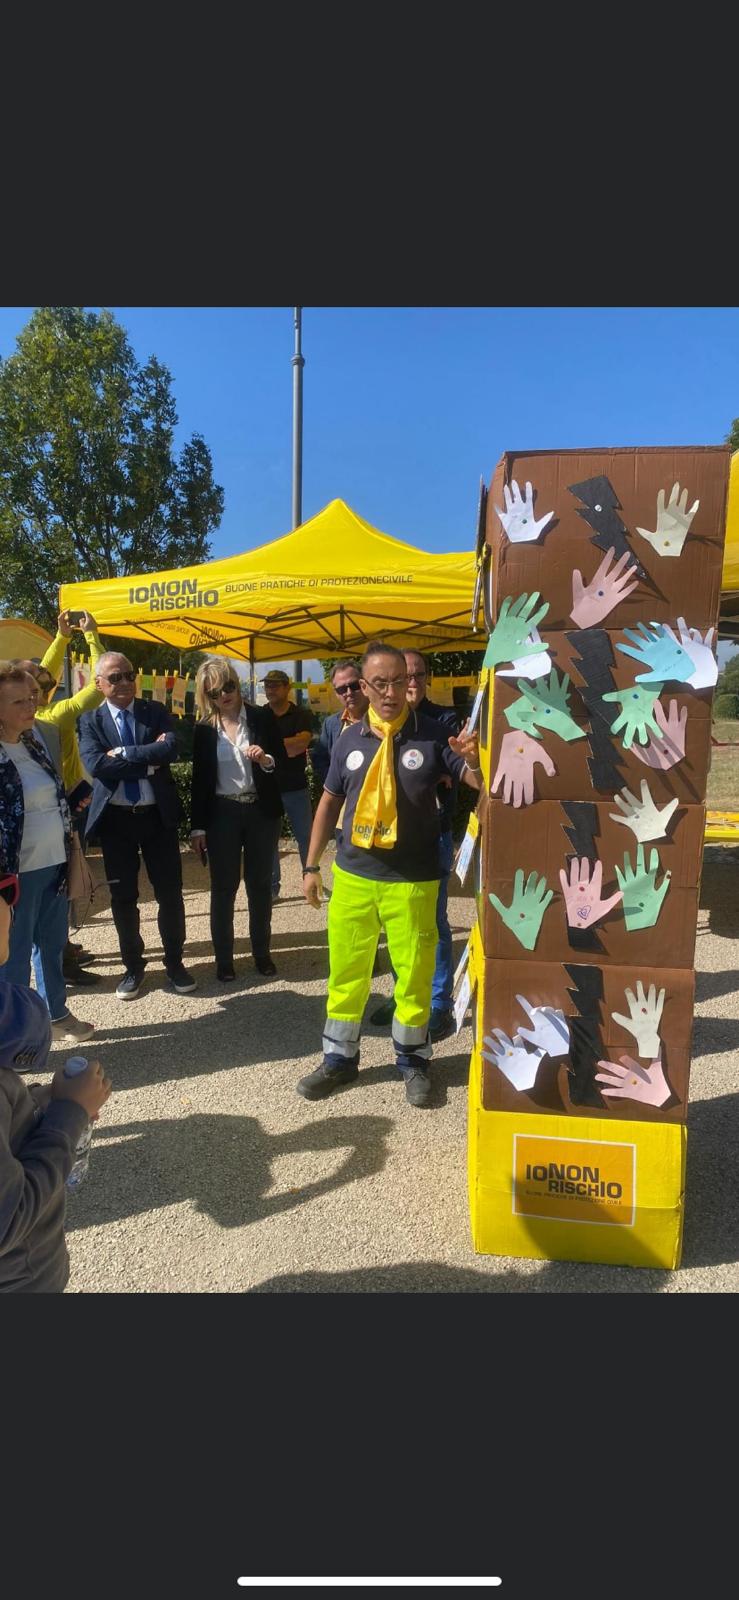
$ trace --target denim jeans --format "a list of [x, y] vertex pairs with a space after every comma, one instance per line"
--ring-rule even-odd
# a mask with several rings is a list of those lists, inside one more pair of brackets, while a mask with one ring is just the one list
[[20, 874], [20, 893], [10, 934], [10, 952], [8, 961], [0, 969], [0, 978], [8, 982], [30, 987], [31, 953], [33, 945], [38, 946], [38, 962], [43, 981], [38, 990], [46, 1002], [52, 1021], [57, 1021], [68, 1015], [65, 982], [62, 969], [63, 954], [68, 935], [68, 900], [66, 892], [58, 893], [57, 888], [61, 867], [57, 865]]
[[440, 865], [442, 874], [440, 882], [436, 911], [436, 920], [438, 936], [435, 966], [432, 988], [432, 1010], [446, 1011], [452, 1008], [453, 968], [453, 944], [447, 909], [448, 885], [454, 854], [451, 830], [440, 834]]
[[[297, 842], [302, 865], [305, 866], [312, 827], [313, 817], [309, 792], [306, 788], [292, 791], [282, 792], [283, 805]], [[281, 885], [279, 842], [274, 852], [272, 875], [272, 893], [279, 893]]]

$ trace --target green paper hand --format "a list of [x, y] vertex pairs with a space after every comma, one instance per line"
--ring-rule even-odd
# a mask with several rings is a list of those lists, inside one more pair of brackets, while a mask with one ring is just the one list
[[553, 898], [553, 890], [547, 891], [546, 879], [533, 872], [529, 875], [524, 889], [524, 874], [522, 869], [517, 869], [514, 878], [513, 898], [510, 907], [506, 907], [495, 894], [489, 893], [490, 901], [505, 923], [525, 949], [534, 950], [545, 910]]
[[623, 895], [623, 908], [628, 931], [636, 931], [654, 926], [657, 922], [663, 901], [668, 889], [671, 876], [669, 869], [665, 873], [661, 884], [658, 889], [655, 882], [657, 872], [660, 868], [660, 858], [656, 848], [651, 849], [648, 870], [645, 866], [644, 846], [640, 842], [637, 847], [636, 870], [631, 867], [629, 855], [625, 854], [623, 874], [615, 865], [616, 876]]
[[661, 738], [662, 732], [654, 716], [654, 709], [664, 684], [659, 683], [648, 688], [635, 684], [627, 689], [612, 691], [601, 696], [605, 702], [617, 702], [621, 707], [621, 714], [611, 726], [610, 731], [614, 733], [625, 727], [622, 740], [625, 749], [630, 749], [636, 734], [641, 744], [647, 745], [651, 731]]
[[576, 723], [569, 713], [569, 676], [564, 674], [561, 681], [553, 668], [547, 684], [540, 680], [533, 684], [518, 679], [517, 686], [523, 696], [505, 711], [505, 715], [511, 726], [528, 732], [535, 737], [542, 737], [536, 731], [536, 726], [549, 730], [568, 742], [586, 736], [585, 730]]
[[535, 611], [536, 602], [541, 598], [538, 591], [529, 596], [523, 594], [513, 601], [508, 597], [503, 601], [497, 621], [489, 638], [482, 666], [493, 668], [502, 662], [512, 660], [525, 654], [529, 656], [537, 654], [546, 649], [546, 643], [527, 644], [526, 650], [522, 649], [532, 631], [544, 618], [550, 607], [546, 601]]

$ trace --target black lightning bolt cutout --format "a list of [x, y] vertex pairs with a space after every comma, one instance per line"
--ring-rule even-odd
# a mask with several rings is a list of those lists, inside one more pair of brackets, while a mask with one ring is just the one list
[[620, 503], [608, 479], [604, 476], [597, 476], [567, 488], [572, 494], [583, 502], [583, 507], [578, 507], [578, 513], [595, 532], [591, 542], [605, 553], [613, 547], [616, 559], [628, 551], [640, 579], [644, 580], [648, 576], [633, 550], [628, 538], [626, 526], [618, 514]]
[[595, 1069], [604, 1052], [600, 1032], [600, 1003], [603, 998], [603, 977], [600, 969], [592, 965], [565, 964], [565, 969], [573, 984], [568, 993], [577, 1007], [578, 1015], [568, 1017], [570, 1032], [570, 1065], [568, 1075], [568, 1089], [571, 1103], [602, 1109], [604, 1103], [595, 1082]]

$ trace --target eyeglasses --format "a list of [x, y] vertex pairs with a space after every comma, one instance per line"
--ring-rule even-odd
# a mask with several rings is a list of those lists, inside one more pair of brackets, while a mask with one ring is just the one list
[[0, 896], [11, 909], [17, 904], [20, 892], [19, 883], [19, 878], [17, 874], [12, 874], [0, 877]]
[[209, 697], [216, 699], [225, 694], [231, 693], [239, 687], [235, 680], [230, 679], [219, 688], [211, 689], [207, 691]]
[[129, 683], [136, 683], [137, 671], [125, 671], [121, 672], [115, 671], [107, 675], [107, 681], [112, 685], [118, 685], [121, 681], [125, 681]]
[[52, 689], [56, 687], [56, 679], [47, 673], [43, 673], [36, 676], [36, 681], [41, 691], [47, 693]]
[[407, 674], [407, 679], [409, 682], [416, 681], [426, 678], [427, 675], [425, 670], [420, 670], [418, 671], [409, 671]]
[[360, 685], [359, 681], [355, 681], [339, 686], [335, 684], [334, 685], [335, 692], [339, 695], [344, 695], [350, 693], [355, 693], [360, 691]]
[[381, 693], [389, 689], [400, 689], [406, 686], [408, 680], [407, 675], [401, 678], [397, 678], [388, 680], [383, 679], [375, 680], [367, 680], [372, 688]]

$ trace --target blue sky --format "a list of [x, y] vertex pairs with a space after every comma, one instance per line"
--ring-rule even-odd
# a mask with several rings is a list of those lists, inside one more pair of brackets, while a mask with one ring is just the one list
[[[739, 308], [312, 308], [303, 308], [304, 400], [303, 520], [338, 495], [381, 530], [433, 551], [468, 549], [473, 539], [479, 477], [488, 481], [503, 450], [611, 445], [704, 444], [721, 442], [739, 411]], [[215, 478], [225, 489], [225, 516], [211, 543], [214, 558], [249, 548], [289, 531], [291, 516], [293, 308], [113, 308], [141, 361], [154, 353], [171, 369], [179, 418], [178, 442], [199, 430], [213, 451]], [[0, 355], [7, 357], [33, 308], [0, 308]]]

